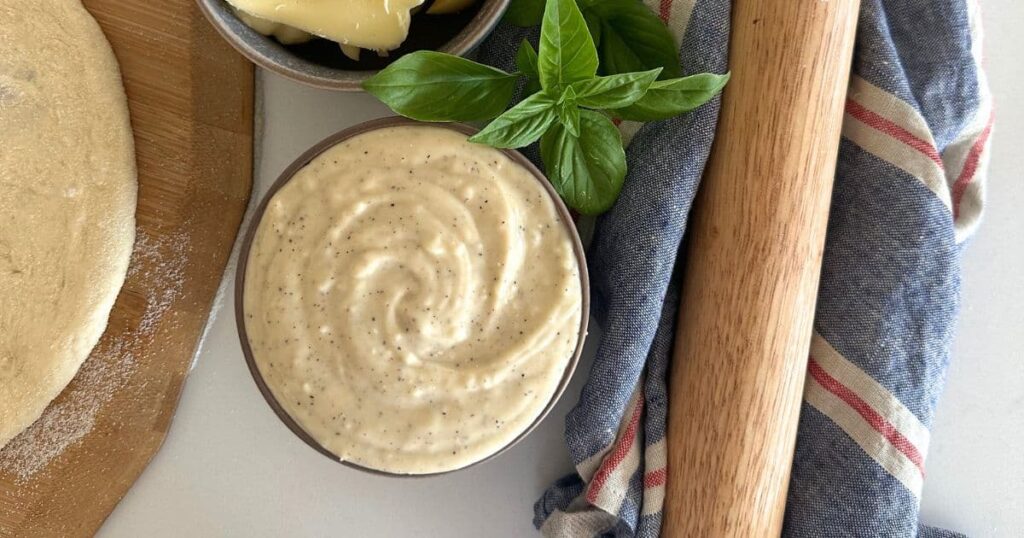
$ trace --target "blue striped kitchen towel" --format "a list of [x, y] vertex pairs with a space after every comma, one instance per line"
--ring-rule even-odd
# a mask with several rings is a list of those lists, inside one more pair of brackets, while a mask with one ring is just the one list
[[[863, 0], [833, 197], [809, 368], [784, 528], [784, 536], [953, 536], [948, 532], [918, 525], [918, 511], [931, 420], [944, 379], [958, 301], [960, 246], [978, 225], [984, 195], [992, 106], [981, 65], [981, 33], [978, 0]], [[666, 371], [671, 351], [678, 292], [673, 274], [688, 215], [714, 135], [719, 106], [716, 100], [683, 117], [644, 125], [622, 124], [630, 172], [617, 205], [598, 220], [589, 253], [596, 317], [603, 330], [597, 357], [577, 405], [566, 418], [567, 445], [577, 472], [555, 483], [535, 505], [535, 525], [548, 537], [656, 537], [660, 529], [666, 472]], [[727, 72], [730, 0], [644, 0], [678, 36], [683, 72]], [[480, 50], [481, 59], [510, 70], [519, 40], [537, 33], [503, 25]]]

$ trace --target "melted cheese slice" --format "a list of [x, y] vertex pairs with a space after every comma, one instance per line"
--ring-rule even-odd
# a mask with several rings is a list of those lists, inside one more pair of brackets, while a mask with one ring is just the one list
[[408, 35], [412, 9], [422, 4], [425, 0], [228, 0], [234, 7], [256, 17], [287, 25], [342, 44], [377, 50], [391, 50], [399, 47]]

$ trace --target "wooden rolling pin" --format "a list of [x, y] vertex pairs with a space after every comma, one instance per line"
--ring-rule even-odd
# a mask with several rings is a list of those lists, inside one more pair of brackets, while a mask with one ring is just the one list
[[670, 387], [668, 476], [663, 537], [767, 537], [780, 535], [802, 396], [829, 207], [860, 0], [734, 0], [729, 64], [733, 76], [724, 93], [717, 135], [690, 224], [690, 239]]

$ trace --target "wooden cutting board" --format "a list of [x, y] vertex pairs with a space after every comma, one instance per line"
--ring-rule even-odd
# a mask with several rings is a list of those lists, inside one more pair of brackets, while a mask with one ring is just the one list
[[106, 334], [72, 383], [32, 428], [0, 452], [0, 536], [92, 536], [141, 473], [164, 440], [207, 319], [249, 197], [252, 182], [253, 68], [216, 35], [191, 0], [84, 0], [84, 4], [99, 21], [118, 56], [129, 100], [139, 169], [138, 238], [126, 284], [116, 302]]

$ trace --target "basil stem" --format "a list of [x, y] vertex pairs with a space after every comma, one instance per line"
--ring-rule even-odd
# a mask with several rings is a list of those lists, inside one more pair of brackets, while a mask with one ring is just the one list
[[564, 91], [557, 104], [557, 111], [559, 120], [569, 133], [575, 136], [580, 136], [580, 116], [575, 91], [572, 86], [568, 86]]

